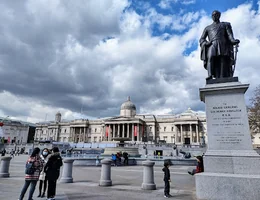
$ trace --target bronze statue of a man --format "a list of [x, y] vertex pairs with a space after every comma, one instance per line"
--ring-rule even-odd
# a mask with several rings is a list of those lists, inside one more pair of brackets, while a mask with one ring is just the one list
[[201, 48], [201, 58], [204, 62], [204, 68], [208, 70], [208, 75], [207, 80], [209, 79], [218, 78], [233, 77], [234, 70], [233, 67], [235, 63], [234, 52], [234, 45], [238, 45], [240, 41], [238, 39], [234, 39], [231, 24], [227, 22], [220, 22], [220, 18], [221, 14], [220, 12], [215, 10], [212, 14], [213, 23], [205, 28], [199, 41]]

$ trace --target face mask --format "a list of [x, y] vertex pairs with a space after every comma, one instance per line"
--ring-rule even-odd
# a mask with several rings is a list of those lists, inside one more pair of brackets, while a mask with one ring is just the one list
[[48, 152], [43, 152], [43, 155], [48, 155]]

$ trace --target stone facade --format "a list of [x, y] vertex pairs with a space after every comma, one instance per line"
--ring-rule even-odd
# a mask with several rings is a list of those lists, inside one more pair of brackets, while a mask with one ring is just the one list
[[207, 140], [206, 122], [205, 115], [199, 114], [189, 109], [185, 112], [177, 115], [162, 115], [158, 116], [154, 115], [150, 115], [136, 114], [136, 107], [128, 97], [128, 100], [122, 104], [120, 111], [120, 116], [104, 118], [95, 120], [79, 119], [65, 122], [56, 116], [56, 121], [46, 123], [37, 123], [36, 126], [35, 140], [52, 140], [60, 142], [83, 142], [87, 143], [92, 142], [111, 142], [123, 138], [129, 141], [138, 143], [145, 142], [159, 142], [174, 143], [180, 145], [184, 144], [189, 145], [197, 145], [204, 144]]
[[[35, 130], [35, 125], [31, 123], [13, 120], [9, 119], [5, 119], [4, 122], [4, 126], [0, 127], [0, 143], [2, 142], [6, 143], [25, 144], [29, 142], [33, 141], [33, 138]], [[0, 121], [3, 121], [2, 117], [1, 119], [0, 117]]]

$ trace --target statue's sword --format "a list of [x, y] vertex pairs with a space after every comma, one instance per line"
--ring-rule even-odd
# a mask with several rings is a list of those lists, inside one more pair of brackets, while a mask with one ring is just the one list
[[237, 43], [234, 47], [234, 66], [232, 72], [232, 77], [233, 77], [235, 70], [237, 58], [237, 54], [239, 45]]

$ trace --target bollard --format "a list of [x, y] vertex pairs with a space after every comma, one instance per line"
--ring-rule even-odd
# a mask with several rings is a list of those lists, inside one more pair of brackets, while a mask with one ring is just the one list
[[142, 189], [147, 190], [155, 190], [156, 188], [156, 186], [154, 182], [154, 174], [153, 167], [155, 163], [156, 162], [148, 161], [143, 161], [142, 164], [144, 166], [143, 171], [143, 178]]
[[101, 177], [99, 186], [110, 186], [112, 185], [111, 174], [111, 164], [112, 160], [108, 159], [105, 159], [101, 160], [102, 167], [101, 172]]
[[3, 157], [1, 158], [0, 169], [0, 177], [6, 178], [10, 176], [9, 172], [10, 160], [13, 158], [9, 157], [5, 156], [7, 157]]
[[60, 183], [72, 183], [73, 181], [72, 173], [73, 165], [74, 160], [72, 159], [66, 159], [62, 162], [64, 162], [62, 174], [62, 176], [60, 180]]

